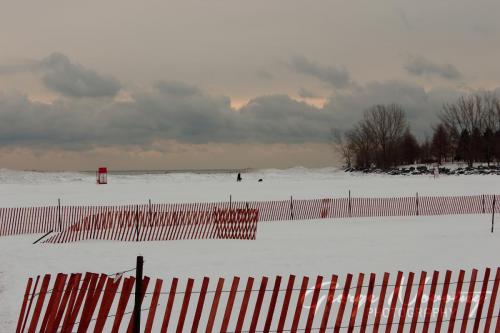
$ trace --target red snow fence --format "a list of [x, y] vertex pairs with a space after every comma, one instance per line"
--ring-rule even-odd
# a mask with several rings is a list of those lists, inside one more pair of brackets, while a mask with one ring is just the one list
[[44, 243], [64, 243], [92, 239], [123, 241], [151, 241], [193, 239], [239, 239], [252, 240], [256, 239], [257, 224], [259, 217], [259, 212], [255, 209], [222, 209], [218, 207], [211, 207], [211, 204], [195, 204], [193, 205], [180, 205], [173, 210], [163, 207], [149, 211], [140, 210], [138, 206], [122, 207], [96, 207], [84, 215], [83, 219], [68, 227], [61, 232], [47, 239]]
[[0, 208], [0, 236], [26, 234], [46, 233], [52, 231], [61, 233], [52, 238], [53, 242], [89, 239], [101, 239], [133, 241], [205, 238], [220, 238], [253, 239], [257, 221], [276, 221], [333, 218], [431, 215], [462, 214], [491, 214], [494, 210], [500, 213], [500, 195], [475, 195], [471, 196], [453, 196], [441, 197], [431, 196], [391, 198], [335, 198], [304, 200], [262, 201], [246, 202], [127, 205], [123, 206], [62, 206], [11, 208]]
[[[138, 299], [141, 310], [140, 332], [251, 332], [427, 332], [500, 332], [500, 302], [499, 298], [500, 268], [486, 268], [483, 272], [447, 271], [370, 274], [319, 276], [313, 278], [291, 275], [287, 278], [277, 277], [217, 279], [204, 278], [199, 280], [172, 278], [167, 280], [144, 277], [142, 281], [142, 294]], [[16, 332], [114, 332], [131, 332], [135, 322], [133, 312], [135, 296], [133, 288], [136, 279], [132, 276], [112, 276], [90, 273], [65, 274], [59, 273], [54, 278], [49, 274], [29, 279], [21, 305]]]

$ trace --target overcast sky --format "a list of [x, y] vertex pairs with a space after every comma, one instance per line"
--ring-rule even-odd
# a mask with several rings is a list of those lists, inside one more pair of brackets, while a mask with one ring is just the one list
[[253, 167], [328, 166], [337, 162], [329, 142], [331, 128], [345, 130], [359, 119], [366, 108], [377, 103], [399, 103], [405, 108], [413, 130], [421, 139], [426, 136], [444, 102], [453, 101], [458, 95], [500, 88], [500, 19], [499, 0], [385, 1], [222, 0], [184, 1], [37, 1], [30, 3], [0, 0], [0, 167], [27, 169], [93, 169], [99, 165], [122, 169], [234, 168]]

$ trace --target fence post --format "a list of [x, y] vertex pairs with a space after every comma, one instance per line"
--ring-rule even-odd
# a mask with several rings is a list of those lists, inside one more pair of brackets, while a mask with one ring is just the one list
[[492, 213], [492, 218], [491, 233], [495, 232], [494, 231], [494, 225], [495, 211], [496, 199], [496, 195], [493, 196]]
[[419, 202], [418, 191], [416, 194], [416, 215], [419, 216]]
[[134, 318], [133, 333], [140, 333], [141, 311], [142, 290], [143, 274], [143, 265], [144, 261], [142, 256], [137, 256], [136, 267], [136, 276], [135, 295], [134, 310], [133, 308], [134, 314]]
[[294, 220], [293, 205], [293, 196], [291, 196], [290, 199], [290, 210], [291, 220]]
[[58, 216], [59, 232], [63, 231], [62, 230], [62, 226], [61, 211], [61, 201], [59, 197], [58, 202]]
[[349, 196], [348, 203], [349, 217], [353, 216], [352, 215], [351, 206], [351, 190], [349, 190]]
[[138, 243], [139, 239], [139, 218], [138, 209], [138, 205], [136, 205], [136, 240]]
[[151, 228], [152, 216], [152, 212], [151, 199], [149, 199], [149, 225]]
[[485, 211], [485, 196], [483, 193], [482, 198], [482, 212], [484, 215]]

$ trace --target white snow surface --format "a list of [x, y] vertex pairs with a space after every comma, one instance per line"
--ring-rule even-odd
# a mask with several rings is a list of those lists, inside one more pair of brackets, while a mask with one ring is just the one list
[[[217, 240], [196, 240], [134, 243], [99, 241], [87, 241], [60, 245], [32, 244], [40, 235], [0, 237], [0, 332], [14, 332], [27, 278], [40, 274], [64, 272], [83, 272], [112, 273], [134, 267], [136, 255], [143, 255], [145, 260], [145, 274], [153, 278], [192, 277], [272, 276], [279, 274], [286, 276], [290, 274], [311, 276], [365, 272], [384, 272], [432, 270], [484, 268], [500, 266], [500, 221], [495, 234], [490, 233], [491, 215], [463, 215], [457, 216], [372, 218], [276, 222], [259, 223], [256, 241]], [[0, 207], [54, 205], [59, 197], [67, 205], [146, 203], [149, 198], [154, 202], [204, 202], [227, 201], [232, 194], [233, 200], [283, 200], [291, 197], [305, 199], [331, 197], [345, 197], [350, 189], [353, 196], [378, 197], [424, 195], [500, 194], [500, 176], [442, 176], [437, 179], [427, 176], [393, 176], [347, 173], [334, 169], [311, 170], [302, 168], [288, 170], [268, 170], [245, 173], [241, 183], [235, 183], [236, 174], [197, 174], [187, 173], [124, 175], [108, 175], [109, 185], [96, 185], [93, 175], [81, 173], [43, 173], [0, 170]]]

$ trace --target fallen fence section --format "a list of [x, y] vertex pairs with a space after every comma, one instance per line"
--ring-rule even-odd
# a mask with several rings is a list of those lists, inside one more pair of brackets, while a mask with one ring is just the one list
[[192, 239], [233, 239], [254, 240], [256, 236], [259, 213], [257, 209], [221, 209], [217, 207], [213, 207], [209, 204], [198, 204], [187, 207], [178, 207], [173, 211], [159, 209], [148, 212], [141, 211], [138, 207], [126, 209], [122, 207], [97, 207], [81, 221], [70, 226], [58, 234], [47, 239], [44, 243], [64, 243], [92, 239], [126, 241], [150, 241]]
[[[475, 269], [470, 272], [458, 271], [407, 273], [364, 274], [310, 278], [291, 275], [285, 279], [281, 276], [243, 279], [236, 277], [229, 280], [221, 278], [214, 281], [206, 277], [200, 281], [192, 279], [143, 279], [141, 300], [142, 318], [141, 332], [286, 332], [389, 332], [393, 330], [399, 332], [500, 332], [500, 302], [499, 298], [500, 268], [493, 270], [487, 267], [481, 274]], [[133, 287], [135, 279], [132, 275], [128, 277], [89, 273], [66, 274], [58, 273], [54, 280], [51, 275], [39, 276], [28, 280], [19, 315], [16, 332], [131, 332], [134, 321], [133, 310], [134, 306]]]

